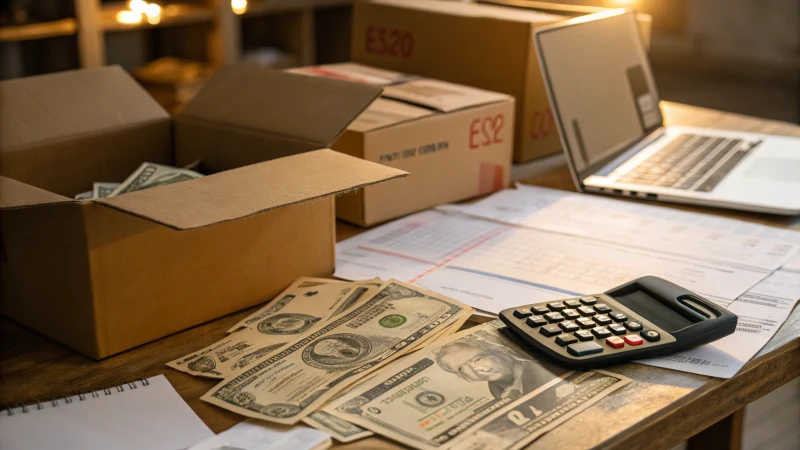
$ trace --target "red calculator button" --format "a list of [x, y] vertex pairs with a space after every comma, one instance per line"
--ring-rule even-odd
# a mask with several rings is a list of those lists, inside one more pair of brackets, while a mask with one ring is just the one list
[[635, 346], [640, 345], [643, 343], [643, 339], [641, 337], [634, 335], [630, 334], [632, 335], [627, 335], [623, 337], [624, 341], [628, 344], [632, 346]]
[[606, 343], [613, 348], [621, 348], [624, 346], [624, 342], [622, 338], [615, 336], [606, 339]]

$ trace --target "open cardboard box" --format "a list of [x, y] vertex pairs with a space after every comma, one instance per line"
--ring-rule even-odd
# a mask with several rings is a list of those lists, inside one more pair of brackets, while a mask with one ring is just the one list
[[371, 186], [342, 196], [337, 202], [337, 218], [363, 226], [368, 226], [442, 204], [459, 201], [506, 188], [509, 182], [514, 126], [514, 99], [509, 95], [437, 80], [374, 68], [354, 63], [339, 63], [299, 68], [290, 71], [315, 76], [324, 76], [384, 86], [383, 93], [349, 125], [344, 133], [332, 146], [334, 150], [409, 172], [411, 176], [388, 185]]
[[[220, 71], [174, 121], [174, 149], [170, 117], [122, 69], [113, 66], [0, 82], [0, 243], [0, 312], [92, 358], [102, 358], [221, 316], [266, 301], [299, 276], [328, 276], [333, 273], [335, 258], [335, 195], [352, 189], [405, 175], [402, 171], [324, 149], [381, 92], [378, 87], [284, 73], [256, 67], [227, 67]], [[200, 158], [211, 176], [108, 198], [82, 201], [72, 199], [95, 181], [121, 181], [144, 161], [180, 165]]]
[[[556, 129], [534, 47], [533, 34], [535, 29], [573, 17], [608, 11], [604, 8], [533, 1], [498, 0], [496, 5], [437, 0], [363, 0], [355, 3], [352, 22], [351, 57], [353, 61], [375, 67], [424, 76], [511, 95], [516, 98], [516, 116], [514, 162], [520, 163], [561, 151], [560, 140]], [[645, 44], [650, 42], [651, 16], [638, 14], [639, 22]]]

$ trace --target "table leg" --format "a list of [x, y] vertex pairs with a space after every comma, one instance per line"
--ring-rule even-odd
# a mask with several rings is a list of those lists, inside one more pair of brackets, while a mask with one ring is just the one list
[[692, 437], [687, 442], [686, 450], [711, 450], [709, 449], [741, 450], [744, 418], [744, 408], [743, 408], [728, 416]]

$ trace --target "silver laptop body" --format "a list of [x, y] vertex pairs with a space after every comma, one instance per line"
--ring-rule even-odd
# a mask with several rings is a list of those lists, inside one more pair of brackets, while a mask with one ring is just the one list
[[535, 43], [546, 87], [570, 171], [579, 190], [673, 202], [695, 204], [788, 215], [800, 215], [800, 138], [796, 138], [736, 131], [665, 125], [659, 106], [659, 96], [633, 11], [616, 10], [570, 20], [535, 31]]

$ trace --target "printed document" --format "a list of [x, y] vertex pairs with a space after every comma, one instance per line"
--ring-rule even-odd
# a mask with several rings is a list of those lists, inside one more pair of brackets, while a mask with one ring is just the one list
[[[739, 330], [729, 338], [753, 343], [745, 345], [708, 346], [681, 354], [691, 358], [692, 352], [719, 350], [705, 365], [669, 363], [671, 368], [721, 377], [731, 377], [777, 331], [799, 295], [775, 281], [800, 282], [800, 232], [661, 207], [521, 185], [515, 190], [504, 190], [472, 205], [446, 205], [397, 220], [337, 244], [337, 276], [346, 279], [399, 278], [451, 296], [484, 312], [493, 313], [518, 305], [602, 292], [640, 276], [651, 275], [662, 277], [730, 308], [741, 316]], [[765, 286], [773, 286], [769, 291], [773, 303], [786, 309], [786, 315], [775, 314], [775, 308], [747, 301], [750, 296], [765, 296]], [[742, 330], [759, 325], [758, 339]], [[646, 361], [650, 364], [667, 366], [665, 361]]]

